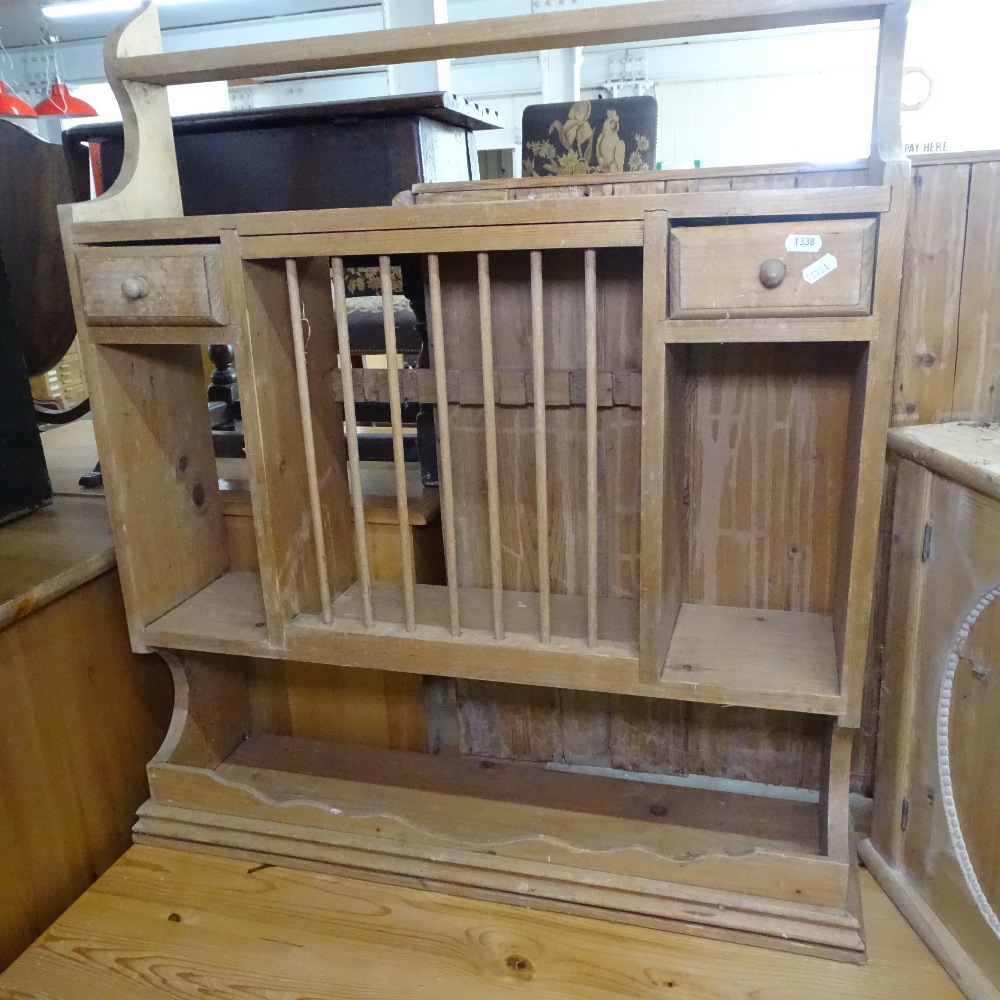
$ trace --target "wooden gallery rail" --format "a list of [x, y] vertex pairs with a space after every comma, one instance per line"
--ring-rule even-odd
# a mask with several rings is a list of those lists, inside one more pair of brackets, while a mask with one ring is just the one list
[[[161, 54], [155, 8], [145, 9], [108, 42], [108, 69], [122, 103], [129, 151], [119, 184], [99, 200], [63, 208], [64, 230], [134, 648], [160, 650], [175, 670], [175, 724], [149, 770], [151, 794], [136, 827], [136, 838], [338, 870], [858, 960], [864, 955], [848, 809], [850, 748], [861, 710], [909, 173], [899, 148], [898, 113], [906, 3], [848, 0], [673, 1], [190, 53]], [[881, 24], [874, 138], [868, 186], [455, 204], [188, 218], [182, 217], [164, 85], [336, 67], [870, 18]], [[334, 664], [799, 713], [822, 720], [825, 749], [818, 802], [648, 784], [459, 757], [367, 750], [285, 736], [279, 726], [281, 679], [261, 665], [271, 658]], [[695, 512], [719, 499], [692, 443], [692, 419], [708, 419], [720, 435], [740, 432], [718, 412], [695, 418], [688, 407], [721, 357], [746, 368], [759, 394], [802, 380], [826, 395], [820, 452], [773, 455], [726, 473], [744, 496], [766, 504], [771, 476], [812, 477], [802, 509], [774, 512], [795, 522], [803, 551], [763, 547], [758, 558], [790, 586], [742, 599], [705, 600], [688, 557], [690, 537], [710, 530]], [[232, 342], [240, 372], [259, 571], [231, 560], [204, 407], [200, 347]], [[400, 584], [373, 580], [367, 561], [353, 404], [376, 397], [390, 405], [403, 572]], [[437, 406], [446, 584], [417, 583], [410, 546], [400, 412], [405, 399]], [[388, 369], [379, 373], [350, 369], [343, 271], [355, 255], [379, 256]], [[433, 367], [417, 373], [397, 370], [390, 269], [402, 260], [425, 273]]]

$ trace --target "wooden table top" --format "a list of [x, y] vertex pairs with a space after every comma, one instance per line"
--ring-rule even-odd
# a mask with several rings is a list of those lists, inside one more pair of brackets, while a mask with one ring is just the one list
[[52, 505], [0, 528], [0, 629], [117, 565], [104, 498], [93, 498], [56, 496]]
[[624, 997], [658, 1000], [849, 1000], [961, 1000], [961, 994], [866, 871], [861, 876], [870, 954], [867, 965], [859, 966], [688, 936], [366, 882], [162, 848], [134, 846], [0, 977], [0, 1000], [176, 1000], [210, 996], [218, 1000], [246, 1000], [258, 997], [403, 1000], [511, 1000], [619, 1000]]
[[41, 437], [54, 494], [52, 505], [0, 528], [0, 629], [117, 565], [104, 495], [82, 490], [76, 482], [83, 473], [92, 469], [97, 459], [92, 423], [80, 419], [74, 423], [45, 431]]

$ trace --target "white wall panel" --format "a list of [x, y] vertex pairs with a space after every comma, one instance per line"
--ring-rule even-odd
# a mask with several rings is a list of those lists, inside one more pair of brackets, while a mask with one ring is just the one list
[[856, 159], [868, 155], [874, 81], [872, 74], [834, 73], [806, 73], [729, 79], [714, 79], [659, 84], [654, 88], [658, 104], [657, 160], [665, 165], [688, 165], [697, 160], [705, 167], [761, 163], [805, 161], [834, 162]]

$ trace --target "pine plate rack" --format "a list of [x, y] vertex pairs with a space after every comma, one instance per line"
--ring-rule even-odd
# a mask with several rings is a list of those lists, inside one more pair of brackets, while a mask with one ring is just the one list
[[[105, 61], [125, 117], [126, 155], [120, 181], [101, 198], [60, 210], [134, 648], [160, 651], [174, 668], [177, 704], [169, 738], [149, 768], [151, 795], [136, 825], [136, 838], [393, 880], [860, 961], [864, 953], [848, 807], [851, 743], [859, 718], [873, 581], [909, 171], [899, 147], [899, 98], [906, 2], [845, 0], [668, 0], [630, 5], [165, 55], [151, 4], [109, 39]], [[846, 188], [655, 193], [610, 197], [558, 198], [563, 179], [538, 182], [540, 196], [499, 200], [474, 183], [450, 205], [404, 195], [394, 207], [211, 217], [183, 217], [166, 100], [167, 85], [473, 55], [872, 19], [881, 27], [869, 185]], [[818, 803], [550, 772], [542, 767], [351, 747], [284, 736], [276, 722], [281, 686], [265, 662], [282, 659], [577, 689], [810, 714], [823, 720], [826, 748]], [[808, 504], [775, 515], [794, 519], [808, 558], [766, 545], [758, 555], [788, 587], [706, 600], [688, 555], [718, 494], [691, 433], [691, 397], [708, 392], [721, 359], [750, 373], [757, 397], [797, 379], [829, 400], [819, 454], [772, 454], [727, 473], [738, 503], [765, 503], [773, 476], [815, 476]], [[401, 531], [402, 580], [374, 581], [367, 562], [353, 405], [364, 398], [390, 403], [399, 522], [408, 525], [400, 409], [410, 399], [437, 406], [446, 585], [416, 583], [408, 531]], [[384, 373], [352, 371], [347, 353], [344, 270], [356, 255], [378, 256], [385, 290], [401, 260], [425, 274], [432, 367], [424, 372], [397, 369], [391, 290], [383, 298], [389, 365]], [[242, 389], [256, 556], [250, 563], [233, 556], [205, 412], [201, 349], [218, 341], [234, 344]], [[702, 431], [735, 433], [708, 401]]]

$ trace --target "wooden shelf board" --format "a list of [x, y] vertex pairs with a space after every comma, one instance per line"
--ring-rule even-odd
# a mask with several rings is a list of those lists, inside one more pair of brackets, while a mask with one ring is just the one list
[[[551, 636], [562, 645], [577, 645], [581, 653], [605, 652], [635, 658], [638, 650], [638, 604], [632, 599], [598, 598], [599, 643], [596, 650], [588, 649], [586, 642], [586, 595], [551, 594]], [[540, 625], [538, 593], [503, 591], [503, 619], [510, 642], [516, 645], [525, 643], [537, 644]], [[459, 588], [460, 625], [467, 641], [493, 641], [493, 606], [491, 589]], [[418, 584], [415, 588], [417, 620], [420, 625], [437, 630], [447, 630], [449, 626], [448, 590], [443, 586]], [[401, 584], [373, 580], [371, 588], [374, 614], [377, 622], [401, 627], [405, 620]], [[360, 588], [356, 583], [333, 603], [334, 619], [357, 624], [363, 620]]]
[[102, 498], [56, 496], [51, 504], [22, 518], [0, 527], [0, 630], [115, 566], [115, 552], [106, 507]]
[[[660, 682], [678, 691], [678, 697], [726, 703], [730, 696], [741, 705], [739, 692], [749, 688], [757, 692], [777, 708], [795, 703], [799, 710], [836, 711], [841, 704], [832, 618], [821, 614], [690, 604], [681, 605]], [[816, 706], [810, 710], [801, 708], [803, 702]]]
[[734, 343], [738, 344], [803, 343], [866, 343], [875, 339], [879, 331], [879, 322], [877, 318], [866, 316], [810, 317], [801, 315], [801, 311], [790, 311], [784, 317], [776, 311], [772, 316], [759, 318], [697, 319], [667, 319], [659, 323], [659, 334], [666, 345]]
[[580, 223], [569, 229], [552, 232], [541, 232], [531, 224], [492, 227], [484, 232], [465, 226], [413, 229], [403, 232], [394, 228], [335, 234], [326, 233], [248, 236], [241, 238], [241, 254], [245, 260], [268, 260], [294, 256], [334, 256], [349, 257], [366, 254], [457, 253], [540, 250], [603, 247], [637, 247], [642, 245], [642, 224], [636, 220]]
[[285, 75], [491, 54], [500, 54], [599, 44], [614, 44], [757, 30], [817, 23], [862, 21], [878, 17], [895, 0], [803, 0], [791, 5], [781, 0], [757, 0], [752, 11], [740, 0], [717, 0], [708, 16], [694, 5], [662, 2], [631, 3], [608, 10], [591, 10], [586, 23], [569, 11], [550, 12], [539, 16], [511, 16], [436, 25], [375, 30], [298, 40], [263, 42], [190, 51], [119, 56], [114, 66], [121, 79], [164, 85], [246, 78], [261, 75]]
[[259, 574], [251, 572], [229, 572], [146, 627], [143, 638], [149, 645], [249, 655], [267, 655], [268, 644], [262, 587]]
[[[479, 804], [468, 807], [468, 820], [480, 827], [485, 838], [495, 838], [497, 829], [481, 812], [495, 805], [539, 808], [540, 819], [554, 812], [565, 814], [551, 819], [574, 824], [573, 835], [585, 839], [587, 834], [576, 825], [613, 820], [636, 824], [627, 842], [657, 844], [664, 853], [673, 849], [669, 841], [674, 829], [690, 831], [677, 837], [678, 853], [694, 855], [709, 850], [741, 851], [756, 848], [813, 856], [819, 854], [817, 803], [663, 784], [630, 779], [548, 769], [544, 763], [494, 760], [462, 755], [443, 755], [259, 733], [239, 745], [222, 766], [223, 772], [236, 766], [382, 787], [383, 798], [396, 788], [455, 797], [449, 808], [465, 811], [469, 799]], [[606, 845], [601, 834], [593, 846]]]
[[[698, 179], [710, 179], [740, 177], [768, 177], [816, 172], [831, 173], [868, 171], [868, 158], [841, 163], [823, 164], [800, 162], [738, 166], [665, 169], [651, 171], [585, 175], [573, 175], [493, 178], [469, 181], [426, 182], [412, 185], [411, 190], [415, 195], [496, 191], [515, 191], [519, 189], [535, 189], [539, 187], [601, 187], [607, 185], [643, 184], [643, 190], [651, 183], [665, 184], [671, 181]], [[998, 154], [985, 154], [996, 160]], [[968, 154], [960, 153], [964, 163]]]
[[505, 600], [508, 631], [503, 641], [494, 639], [488, 624], [489, 591], [462, 591], [462, 634], [453, 637], [447, 630], [446, 588], [418, 584], [416, 604], [419, 623], [414, 633], [402, 626], [398, 585], [373, 581], [375, 617], [386, 614], [400, 621], [379, 621], [369, 630], [363, 625], [356, 586], [334, 601], [334, 623], [326, 626], [317, 615], [300, 614], [287, 626], [284, 650], [268, 643], [260, 578], [254, 573], [231, 571], [150, 625], [143, 635], [149, 645], [416, 673], [432, 672], [445, 676], [839, 716], [845, 705], [838, 686], [831, 618], [817, 614], [683, 605], [660, 682], [642, 680], [634, 642], [635, 604], [626, 600], [605, 600], [599, 605], [603, 641], [591, 650], [582, 639], [564, 635], [581, 627], [583, 598], [552, 597], [553, 640], [545, 645], [534, 639], [537, 595], [508, 593]]

